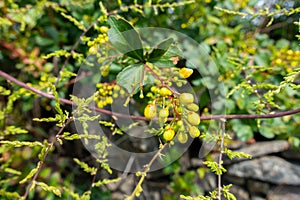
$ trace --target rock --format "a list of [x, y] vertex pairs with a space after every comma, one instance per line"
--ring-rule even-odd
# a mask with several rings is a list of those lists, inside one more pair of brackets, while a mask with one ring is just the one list
[[216, 176], [215, 174], [208, 172], [206, 172], [204, 178], [199, 180], [200, 181], [196, 184], [198, 184], [201, 189], [202, 187], [204, 191], [211, 191], [215, 189], [217, 187]]
[[279, 184], [295, 185], [300, 186], [300, 166], [290, 163], [283, 159], [275, 156], [267, 156], [253, 160], [249, 160], [234, 164], [228, 167], [228, 174], [234, 176], [246, 178], [250, 178], [268, 182], [270, 183]]
[[288, 150], [283, 152], [282, 153], [281, 155], [285, 158], [293, 160], [300, 160], [300, 150], [290, 150], [292, 149]]
[[300, 198], [300, 187], [290, 186], [278, 186], [271, 190], [267, 196], [267, 200], [299, 200]]
[[159, 192], [155, 191], [156, 192], [151, 192], [151, 193], [152, 198], [150, 199], [156, 200], [160, 200], [161, 199], [160, 194]]
[[185, 172], [190, 166], [191, 168], [190, 164], [191, 166], [190, 160], [190, 158], [187, 151], [186, 153], [184, 153], [181, 157], [179, 161], [180, 163], [180, 170], [181, 172]]
[[239, 177], [235, 176], [231, 176], [227, 174], [225, 174], [223, 178], [223, 179], [229, 183], [232, 183], [238, 185], [244, 185], [246, 181], [245, 180], [244, 178]]
[[[236, 151], [241, 152], [243, 152], [249, 154], [254, 158], [269, 154], [281, 152], [286, 150], [289, 148], [289, 144], [287, 141], [279, 140], [277, 141], [258, 142], [257, 142], [253, 144], [249, 145], [238, 150]], [[235, 161], [247, 160], [244, 158], [237, 158], [235, 159], [232, 160]], [[226, 163], [229, 163], [233, 161], [231, 161], [226, 160], [225, 164]]]
[[239, 149], [243, 147], [244, 144], [245, 146], [245, 142], [244, 142], [240, 140], [233, 140], [229, 141], [229, 142], [227, 146], [228, 148], [233, 149]]
[[247, 183], [247, 188], [250, 192], [252, 194], [261, 194], [266, 195], [268, 192], [270, 188], [270, 185], [267, 183], [259, 181], [253, 180], [248, 180]]
[[191, 162], [190, 160], [191, 164], [191, 167], [196, 168], [203, 166], [204, 164], [203, 165], [204, 160], [196, 158], [191, 158]]
[[247, 191], [241, 187], [236, 185], [234, 185], [230, 188], [230, 192], [234, 194], [236, 198], [236, 199], [241, 200], [250, 200], [250, 199], [249, 195]]
[[120, 192], [113, 192], [111, 197], [112, 199], [113, 200], [117, 200], [124, 199], [124, 194]]
[[258, 196], [253, 196], [252, 195], [251, 200], [267, 200], [265, 198]]
[[134, 188], [136, 183], [135, 184], [134, 178], [135, 178], [134, 174], [129, 174], [131, 175], [128, 175], [120, 185], [119, 188], [122, 192], [128, 195], [132, 193], [130, 192], [132, 192]]

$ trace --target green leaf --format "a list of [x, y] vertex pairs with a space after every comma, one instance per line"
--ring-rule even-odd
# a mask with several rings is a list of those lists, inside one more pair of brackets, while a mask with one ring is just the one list
[[161, 42], [156, 46], [154, 47], [152, 51], [149, 55], [149, 61], [154, 60], [156, 60], [163, 56], [168, 50], [171, 45], [174, 41], [174, 39], [173, 38], [170, 38], [166, 39]]
[[175, 66], [173, 62], [170, 58], [170, 57], [165, 55], [163, 56], [159, 59], [154, 61], [154, 60], [149, 62], [153, 63], [152, 64], [160, 68], [168, 68], [173, 67]]
[[21, 175], [22, 173], [21, 172], [11, 168], [5, 168], [4, 171], [5, 172], [17, 175]]
[[33, 147], [38, 146], [43, 147], [43, 144], [37, 141], [32, 142], [24, 141], [10, 141], [2, 140], [1, 142], [0, 140], [0, 144], [7, 145], [7, 146], [20, 147], [24, 146]]
[[263, 136], [270, 139], [275, 137], [274, 130], [268, 126], [266, 126], [262, 125], [259, 129], [260, 132], [262, 136]]
[[120, 176], [119, 178], [111, 179], [106, 179], [100, 180], [94, 183], [93, 185], [94, 187], [98, 187], [104, 185], [106, 185], [110, 183], [115, 183], [120, 181], [121, 180]]
[[92, 175], [95, 175], [97, 172], [97, 168], [93, 167], [91, 167], [87, 164], [84, 162], [83, 162], [76, 158], [72, 159], [86, 172]]
[[140, 61], [144, 61], [143, 48], [141, 39], [139, 34], [130, 23], [123, 19], [117, 19], [114, 17], [110, 17], [108, 21], [111, 27], [108, 32], [108, 35], [111, 42], [120, 52], [128, 56], [138, 60]]
[[219, 164], [217, 162], [211, 161], [206, 161], [204, 162], [203, 163], [203, 164], [210, 168], [211, 171], [218, 175], [220, 175], [226, 172], [227, 171], [223, 166], [222, 164], [219, 168]]
[[240, 120], [236, 119], [232, 120], [231, 121], [232, 127], [235, 133], [237, 134], [238, 138], [244, 141], [245, 141], [253, 137], [253, 133], [252, 129], [250, 125], [243, 124]]
[[38, 174], [38, 169], [40, 168], [42, 163], [40, 162], [39, 161], [37, 165], [35, 169], [34, 167], [27, 175], [27, 176], [20, 181], [19, 180], [19, 184], [23, 184], [30, 180], [37, 172]]
[[[3, 135], [11, 135], [20, 134], [24, 134], [28, 133], [28, 131], [24, 129], [18, 127], [12, 126], [7, 126], [3, 133], [5, 134]], [[0, 131], [0, 134], [2, 134], [2, 131]]]
[[20, 199], [20, 195], [16, 192], [9, 192], [2, 189], [0, 191], [0, 196], [6, 199], [6, 198], [9, 199]]
[[41, 187], [44, 191], [48, 192], [52, 192], [53, 193], [57, 196], [61, 197], [61, 192], [59, 188], [52, 186], [50, 186], [43, 182], [40, 182], [36, 181], [36, 185]]
[[122, 86], [124, 88], [130, 93], [134, 94], [138, 92], [138, 88], [139, 88], [141, 81], [143, 84], [143, 80], [141, 80], [143, 76], [144, 70], [144, 65], [142, 64], [132, 64], [134, 65], [130, 65], [122, 70], [118, 75], [116, 80], [118, 85]]

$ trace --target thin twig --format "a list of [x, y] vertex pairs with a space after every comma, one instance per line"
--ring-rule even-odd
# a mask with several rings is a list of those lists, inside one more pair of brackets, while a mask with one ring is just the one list
[[[292, 110], [266, 114], [239, 114], [225, 115], [221, 115], [201, 116], [200, 118], [201, 120], [205, 120], [226, 119], [248, 119], [269, 118], [276, 118], [295, 114], [300, 113], [300, 108]], [[56, 98], [52, 95], [39, 90], [28, 85], [23, 82], [20, 81], [6, 73], [1, 70], [0, 71], [0, 76], [1, 76], [8, 80], [41, 96], [43, 96], [49, 99], [53, 99]], [[130, 118], [134, 120], [142, 120], [146, 121], [150, 120], [142, 116], [128, 115], [107, 110], [95, 107], [90, 106], [89, 109], [94, 110], [101, 113], [109, 115], [111, 115], [122, 118]], [[76, 106], [76, 104], [70, 100], [62, 98], [59, 98], [60, 102], [64, 103], [69, 105]], [[168, 121], [170, 121], [174, 118], [168, 118]], [[156, 119], [151, 119], [154, 120]]]
[[[257, 90], [256, 88], [254, 91], [254, 92], [257, 97], [261, 103], [265, 103], [264, 104], [270, 113], [272, 109], [271, 108], [271, 107], [267, 101], [263, 101], [262, 97], [261, 96]], [[244, 78], [249, 80], [247, 82], [251, 87], [255, 87], [254, 86], [250, 78], [248, 78], [252, 76], [248, 76], [246, 70], [246, 68], [244, 67], [242, 67], [242, 71], [244, 72], [245, 76]], [[254, 56], [251, 56], [251, 58], [247, 64], [249, 66], [253, 65], [254, 61]], [[252, 69], [251, 71], [252, 75], [254, 73], [254, 69]]]
[[[218, 161], [218, 168], [221, 169], [222, 167], [222, 158], [224, 146], [225, 130], [225, 124], [226, 120], [224, 119], [220, 119], [219, 129], [218, 133], [220, 134], [221, 131], [220, 149], [220, 151]], [[221, 189], [222, 191], [221, 183], [222, 179], [221, 181], [221, 173], [219, 173], [218, 176], [218, 199], [221, 200]]]
[[284, 28], [283, 27], [288, 25], [288, 22], [284, 21], [285, 22], [280, 22], [272, 25], [268, 27], [262, 28], [260, 31], [260, 33], [268, 33], [273, 30], [280, 28]]
[[22, 199], [26, 199], [29, 193], [31, 188], [38, 176], [41, 170], [42, 169], [45, 162], [47, 156], [49, 152], [53, 146], [59, 136], [60, 136], [64, 129], [66, 125], [67, 125], [74, 119], [72, 118], [73, 117], [67, 119], [67, 120], [62, 126], [54, 138], [53, 138], [51, 142], [46, 149], [43, 159], [39, 161], [40, 163], [39, 167], [30, 182], [26, 189], [26, 190], [23, 196], [22, 195]]
[[167, 87], [174, 95], [178, 95], [179, 93], [172, 88], [167, 84], [165, 84], [165, 82], [153, 69], [146, 64], [144, 64], [145, 68], [145, 70], [149, 71], [161, 82], [162, 86], [163, 87]]
[[146, 176], [146, 175], [150, 169], [150, 168], [154, 162], [157, 158], [158, 157], [162, 154], [161, 153], [165, 147], [169, 145], [169, 143], [165, 143], [165, 144], [161, 146], [161, 147], [152, 158], [149, 163], [145, 166], [145, 168], [143, 172], [141, 172], [141, 177], [138, 183], [133, 191], [130, 196], [126, 197], [126, 200], [133, 200], [135, 198], [136, 194], [140, 192], [141, 188], [141, 186]]

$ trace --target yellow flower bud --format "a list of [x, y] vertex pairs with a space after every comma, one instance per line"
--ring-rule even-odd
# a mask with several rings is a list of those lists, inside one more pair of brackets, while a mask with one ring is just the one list
[[163, 137], [166, 141], [170, 141], [174, 138], [175, 134], [174, 130], [172, 129], [168, 129], [164, 132]]
[[191, 76], [193, 72], [193, 70], [188, 68], [182, 68], [179, 70], [179, 74], [181, 78], [187, 78]]

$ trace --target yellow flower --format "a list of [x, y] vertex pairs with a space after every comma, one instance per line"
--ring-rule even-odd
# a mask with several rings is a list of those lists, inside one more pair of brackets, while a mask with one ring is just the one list
[[163, 135], [163, 137], [166, 141], [170, 141], [174, 138], [175, 134], [174, 130], [173, 129], [169, 129], [165, 131]]
[[193, 70], [188, 68], [182, 68], [179, 70], [179, 74], [181, 78], [187, 78], [191, 76], [193, 72]]

